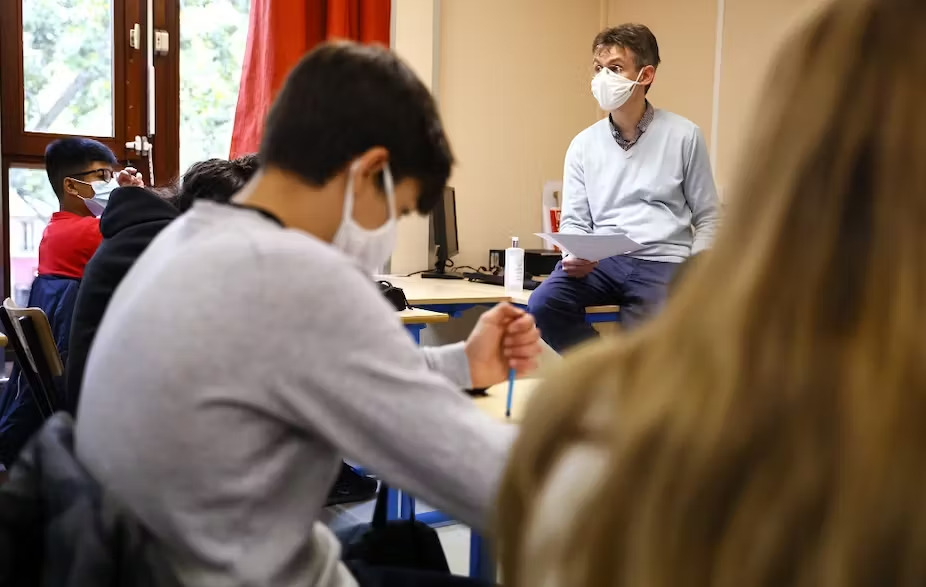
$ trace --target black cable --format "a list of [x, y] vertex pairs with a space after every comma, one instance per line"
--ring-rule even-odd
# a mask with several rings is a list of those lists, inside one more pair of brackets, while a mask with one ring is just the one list
[[[491, 275], [499, 275], [502, 267], [489, 267], [481, 266], [478, 268], [468, 265], [456, 266], [451, 260], [447, 260], [444, 269], [469, 270], [475, 273], [481, 273]], [[434, 270], [431, 269], [417, 271], [403, 276], [405, 277], [411, 277], [432, 271]]]
[[481, 272], [484, 268], [477, 269], [474, 267], [467, 265], [463, 265], [455, 268], [459, 270], [467, 269], [472, 271], [473, 272]]

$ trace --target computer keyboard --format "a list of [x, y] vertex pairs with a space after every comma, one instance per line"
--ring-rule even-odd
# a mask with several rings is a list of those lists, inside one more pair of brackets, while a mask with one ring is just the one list
[[[494, 285], [504, 286], [504, 276], [487, 274], [481, 273], [469, 272], [467, 273], [463, 273], [463, 277], [469, 281]], [[540, 284], [540, 282], [528, 278], [523, 280], [523, 286], [525, 290], [535, 290]]]

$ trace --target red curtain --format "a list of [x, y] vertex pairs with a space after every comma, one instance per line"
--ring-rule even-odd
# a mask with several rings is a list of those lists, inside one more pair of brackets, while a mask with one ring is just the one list
[[251, 0], [249, 28], [230, 149], [230, 158], [256, 152], [259, 146], [265, 117], [274, 98], [289, 71], [305, 53], [321, 42], [333, 39], [349, 39], [367, 43], [378, 43], [389, 46], [391, 0]]

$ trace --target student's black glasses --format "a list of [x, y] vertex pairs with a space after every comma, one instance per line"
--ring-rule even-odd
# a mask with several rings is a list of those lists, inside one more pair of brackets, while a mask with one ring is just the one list
[[101, 180], [107, 182], [111, 181], [115, 173], [110, 169], [102, 168], [78, 173], [70, 174], [70, 177], [76, 178], [93, 174], [99, 174]]

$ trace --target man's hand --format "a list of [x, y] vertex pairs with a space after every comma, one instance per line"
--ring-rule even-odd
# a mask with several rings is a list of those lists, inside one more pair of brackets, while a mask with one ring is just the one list
[[525, 312], [506, 303], [502, 303], [482, 315], [465, 344], [465, 351], [469, 362], [472, 381], [475, 388], [485, 388], [506, 380], [510, 369], [514, 369], [519, 375], [528, 373], [537, 368], [537, 359], [541, 351], [540, 334], [535, 325], [533, 317]]
[[567, 256], [562, 263], [562, 267], [564, 271], [569, 277], [578, 278], [584, 278], [594, 270], [598, 266], [598, 262], [593, 262], [575, 258], [576, 257]]
[[132, 167], [127, 167], [116, 174], [117, 181], [120, 187], [145, 187], [145, 185], [141, 173]]

